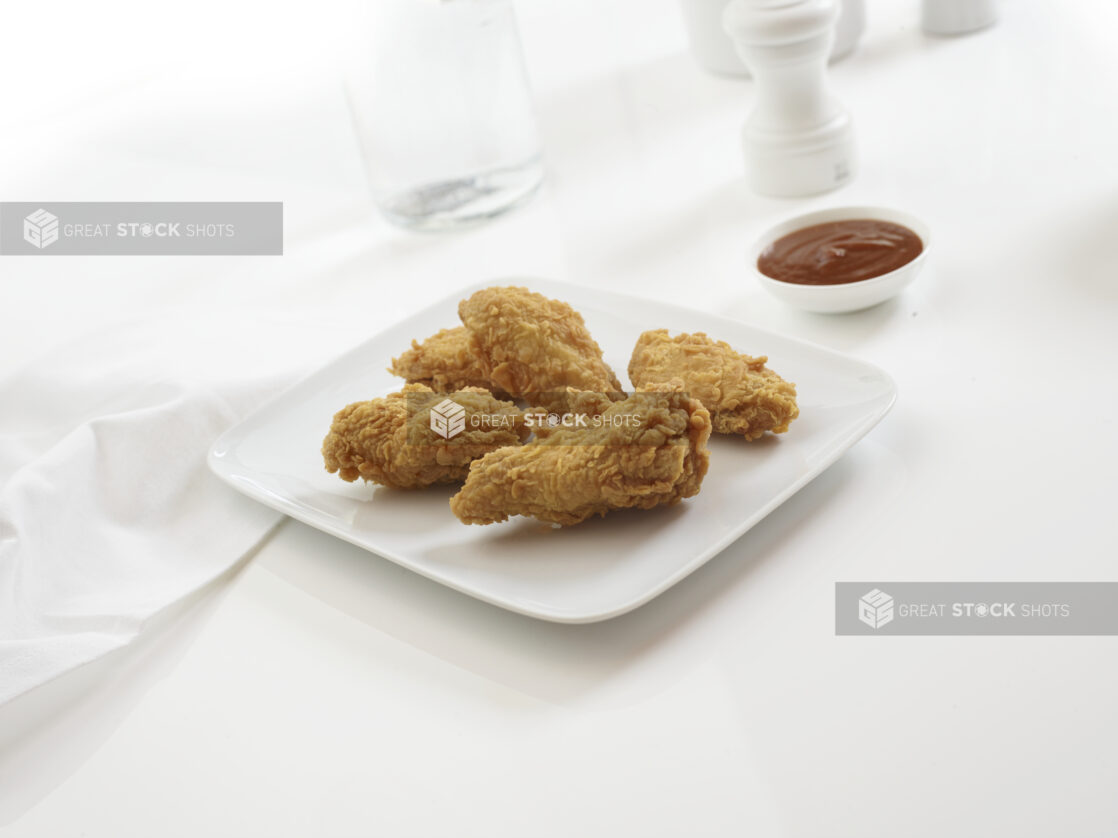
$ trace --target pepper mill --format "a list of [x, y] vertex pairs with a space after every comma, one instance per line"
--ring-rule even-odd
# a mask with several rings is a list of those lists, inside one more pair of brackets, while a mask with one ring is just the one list
[[756, 102], [744, 125], [742, 139], [748, 180], [756, 192], [775, 197], [799, 197], [825, 192], [845, 184], [854, 175], [855, 161], [852, 122], [848, 112], [830, 92], [827, 81], [827, 59], [832, 46], [839, 9], [837, 0], [733, 0], [724, 11], [723, 24], [756, 82]]

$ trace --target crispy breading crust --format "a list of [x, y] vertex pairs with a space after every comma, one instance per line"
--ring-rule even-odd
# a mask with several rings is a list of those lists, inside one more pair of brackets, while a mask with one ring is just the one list
[[[350, 404], [336, 414], [322, 447], [326, 470], [350, 482], [360, 479], [402, 489], [419, 488], [438, 483], [453, 483], [465, 480], [471, 462], [502, 447], [519, 445], [528, 435], [521, 412], [515, 405], [497, 400], [486, 390], [479, 388], [462, 389], [452, 394], [437, 393], [422, 384], [408, 384], [401, 391], [382, 398]], [[483, 427], [473, 427], [471, 423], [450, 439], [442, 439], [430, 429], [431, 408], [448, 398], [466, 409], [466, 416], [502, 417], [499, 422], [488, 422]]]
[[666, 329], [645, 331], [637, 341], [628, 369], [630, 380], [636, 389], [648, 388], [676, 377], [681, 378], [688, 393], [700, 400], [710, 411], [714, 430], [719, 433], [740, 435], [749, 440], [757, 439], [767, 431], [782, 434], [799, 414], [795, 385], [766, 368], [767, 356], [752, 357], [737, 352], [725, 342], [713, 340], [703, 333], [681, 334], [672, 339]]
[[469, 349], [469, 332], [463, 326], [441, 330], [421, 343], [413, 339], [411, 348], [393, 360], [389, 372], [403, 378], [410, 383], [422, 383], [437, 392], [449, 392], [468, 387], [478, 387], [490, 389], [490, 383], [481, 366], [479, 359]]
[[603, 360], [601, 349], [588, 332], [581, 315], [565, 302], [550, 299], [521, 287], [496, 287], [480, 290], [459, 304], [459, 314], [470, 335], [470, 352], [480, 360], [482, 371], [490, 382], [513, 396], [546, 407], [552, 399], [552, 394], [563, 394], [567, 387], [619, 395], [622, 388], [613, 372]]
[[[536, 431], [536, 438], [522, 446], [497, 450], [472, 464], [464, 487], [450, 501], [451, 510], [466, 524], [489, 524], [520, 515], [570, 526], [610, 510], [633, 507], [643, 509], [672, 504], [698, 493], [709, 464], [710, 415], [700, 402], [684, 394], [679, 380], [655, 391], [636, 393], [596, 414], [602, 397], [595, 395], [586, 403], [589, 415], [597, 418], [585, 428], [544, 428]], [[637, 417], [633, 423], [623, 417]]]

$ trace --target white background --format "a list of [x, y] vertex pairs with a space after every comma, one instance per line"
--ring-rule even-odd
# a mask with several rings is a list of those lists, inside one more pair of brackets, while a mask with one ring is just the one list
[[[557, 626], [503, 613], [291, 521], [204, 597], [166, 617], [135, 646], [37, 691], [0, 710], [0, 829], [13, 836], [432, 835], [1113, 836], [1118, 828], [1118, 640], [1111, 638], [837, 638], [832, 634], [835, 580], [1115, 580], [1118, 237], [1118, 12], [1106, 1], [1055, 4], [1007, 0], [998, 27], [961, 39], [924, 38], [911, 0], [868, 0], [868, 29], [856, 54], [833, 68], [834, 85], [855, 116], [863, 169], [844, 191], [802, 202], [757, 199], [742, 184], [736, 141], [751, 84], [705, 76], [687, 56], [679, 12], [670, 0], [525, 0], [519, 12], [546, 145], [549, 182], [530, 207], [475, 232], [433, 238], [392, 230], [372, 212], [334, 58], [353, 32], [346, 4], [63, 2], [9, 4], [0, 33], [0, 198], [7, 200], [284, 200], [288, 252], [277, 258], [0, 258], [0, 374], [15, 369], [67, 339], [133, 316], [305, 323], [307, 363], [317, 363], [457, 287], [506, 274], [537, 274], [702, 308], [849, 352], [887, 368], [901, 387], [895, 411], [844, 459], [702, 570], [636, 613], [596, 626]], [[930, 267], [901, 298], [861, 314], [832, 317], [796, 313], [767, 297], [746, 276], [743, 253], [760, 230], [793, 213], [843, 203], [890, 204], [924, 217], [935, 233]]]

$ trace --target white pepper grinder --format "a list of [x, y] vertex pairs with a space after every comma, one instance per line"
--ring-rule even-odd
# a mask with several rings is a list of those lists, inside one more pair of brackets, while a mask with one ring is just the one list
[[827, 79], [827, 61], [834, 38], [839, 9], [838, 0], [732, 0], [723, 14], [723, 24], [755, 80], [755, 104], [744, 125], [742, 137], [747, 176], [755, 192], [775, 197], [800, 197], [829, 191], [850, 181], [856, 169], [852, 122], [848, 112], [830, 91]]

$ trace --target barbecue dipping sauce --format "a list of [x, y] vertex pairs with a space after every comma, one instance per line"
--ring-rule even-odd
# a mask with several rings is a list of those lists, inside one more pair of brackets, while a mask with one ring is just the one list
[[797, 284], [814, 285], [846, 284], [884, 275], [914, 260], [923, 250], [923, 242], [911, 229], [898, 224], [872, 219], [850, 219], [809, 226], [781, 237], [765, 248], [758, 258], [757, 266], [761, 273], [776, 280]]

